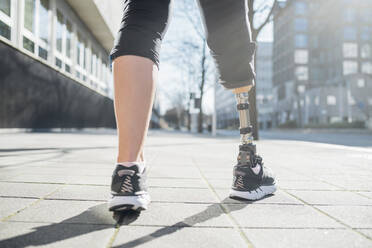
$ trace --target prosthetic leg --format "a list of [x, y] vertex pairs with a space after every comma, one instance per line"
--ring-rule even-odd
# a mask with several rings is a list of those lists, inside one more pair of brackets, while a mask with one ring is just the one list
[[240, 141], [241, 143], [239, 146], [239, 154], [237, 160], [239, 165], [245, 166], [250, 165], [252, 168], [258, 164], [262, 164], [262, 158], [256, 155], [256, 147], [253, 143], [253, 139], [252, 132], [253, 130], [250, 121], [249, 111], [248, 92], [243, 92], [241, 93], [236, 93], [235, 95], [237, 102], [237, 109], [239, 113], [240, 127], [240, 133], [241, 137]]

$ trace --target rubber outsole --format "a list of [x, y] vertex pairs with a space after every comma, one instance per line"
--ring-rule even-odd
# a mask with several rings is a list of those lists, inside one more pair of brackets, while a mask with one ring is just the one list
[[268, 195], [273, 194], [277, 189], [276, 185], [270, 185], [266, 186], [261, 186], [255, 190], [249, 191], [239, 191], [231, 189], [230, 192], [230, 198], [239, 198], [247, 200], [258, 200], [263, 198]]
[[143, 195], [133, 196], [112, 196], [108, 201], [108, 205], [109, 211], [125, 211], [127, 210], [142, 211], [147, 209], [149, 204], [151, 200], [149, 195], [147, 194], [141, 194]]

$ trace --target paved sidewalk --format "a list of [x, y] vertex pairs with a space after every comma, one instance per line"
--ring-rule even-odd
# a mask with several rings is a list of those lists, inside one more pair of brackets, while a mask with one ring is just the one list
[[362, 147], [279, 139], [264, 139], [258, 142], [258, 151], [263, 156], [265, 164], [273, 169], [277, 176], [280, 188], [275, 195], [256, 202], [243, 202], [227, 198], [231, 181], [232, 167], [236, 159], [239, 137], [226, 136], [214, 138], [208, 136], [152, 131], [146, 144], [145, 153], [150, 170], [148, 183], [153, 201], [149, 209], [138, 215], [133, 212], [123, 216], [113, 216], [107, 210], [106, 203], [115, 155], [116, 139], [114, 132], [100, 132], [78, 133], [22, 133], [0, 134], [0, 247], [25, 247], [29, 246], [70, 247], [222, 247], [290, 248], [295, 247], [372, 247], [372, 148], [364, 143]]

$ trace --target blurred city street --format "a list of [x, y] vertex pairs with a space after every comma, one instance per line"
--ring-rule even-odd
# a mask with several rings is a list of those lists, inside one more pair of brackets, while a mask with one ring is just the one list
[[67, 247], [253, 247], [261, 248], [296, 247], [372, 247], [372, 134], [367, 132], [343, 133], [333, 133], [329, 131], [281, 131], [261, 132], [261, 140], [257, 142], [258, 153], [263, 156], [265, 165], [271, 168], [277, 176], [279, 189], [274, 195], [257, 202], [244, 202], [227, 198], [232, 178], [232, 170], [238, 150], [239, 137], [238, 133], [221, 132], [217, 137], [201, 134], [151, 130], [145, 146], [145, 155], [149, 169], [148, 183], [152, 201], [148, 210], [137, 214], [133, 212], [113, 218], [112, 213], [107, 211], [106, 202], [109, 195], [109, 186], [114, 165], [117, 145], [115, 131], [103, 129], [77, 132], [47, 133], [2, 132], [0, 138], [0, 247], [26, 247], [30, 246]]

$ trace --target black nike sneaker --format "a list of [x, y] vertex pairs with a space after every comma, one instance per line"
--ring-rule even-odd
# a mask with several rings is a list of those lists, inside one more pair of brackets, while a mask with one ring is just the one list
[[234, 168], [233, 175], [233, 181], [232, 188], [230, 192], [230, 198], [240, 198], [248, 200], [259, 200], [267, 195], [272, 194], [276, 191], [276, 181], [274, 176], [272, 172], [267, 168], [263, 165], [262, 158], [258, 155], [256, 153], [255, 145], [251, 144], [245, 144], [239, 146], [239, 150], [238, 163]]
[[111, 197], [108, 202], [109, 211], [114, 211], [133, 210], [137, 211], [146, 210], [151, 199], [147, 191], [147, 188], [145, 183], [146, 179], [146, 169], [145, 167], [141, 173], [140, 170], [140, 166], [134, 164], [130, 166], [126, 166], [117, 164], [116, 168], [113, 173], [112, 177], [111, 190]]

